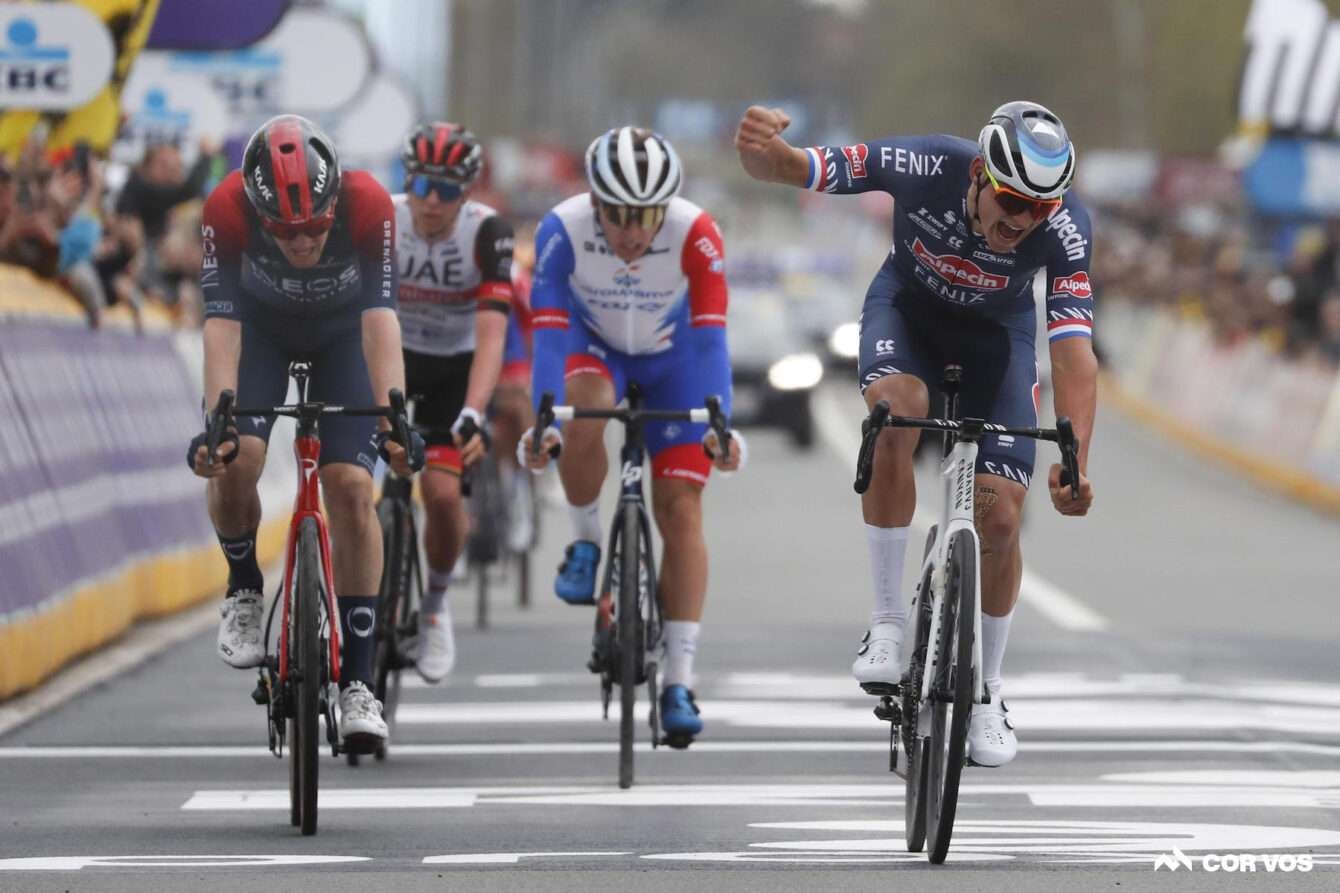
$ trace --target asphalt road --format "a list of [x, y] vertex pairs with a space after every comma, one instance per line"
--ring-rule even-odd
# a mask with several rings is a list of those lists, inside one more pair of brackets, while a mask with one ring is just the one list
[[[1012, 632], [1004, 685], [1021, 741], [1021, 756], [1008, 768], [966, 770], [951, 858], [937, 869], [902, 847], [902, 784], [887, 771], [887, 731], [847, 672], [868, 612], [866, 558], [850, 470], [858, 401], [845, 386], [821, 396], [832, 436], [805, 455], [765, 432], [753, 436], [748, 470], [709, 487], [707, 524], [713, 569], [697, 689], [708, 731], [688, 752], [641, 750], [633, 790], [616, 789], [616, 723], [601, 721], [595, 678], [585, 672], [591, 613], [556, 603], [542, 574], [533, 609], [521, 611], [500, 584], [491, 630], [473, 631], [469, 595], [456, 594], [461, 661], [444, 686], [407, 685], [388, 761], [352, 769], [332, 759], [322, 765], [321, 833], [302, 839], [287, 823], [287, 767], [265, 751], [263, 713], [247, 699], [253, 679], [216, 661], [211, 628], [0, 738], [0, 890], [357, 889], [614, 890], [894, 888], [1068, 890], [1104, 887], [1210, 889], [1241, 882], [1287, 889], [1332, 889], [1340, 859], [1340, 664], [1334, 608], [1336, 522], [1247, 485], [1110, 414], [1103, 417], [1090, 464], [1098, 502], [1086, 520], [1061, 519], [1036, 489], [1024, 535], [1029, 581]], [[567, 531], [562, 512], [551, 512], [536, 566], [553, 568]], [[1155, 857], [1181, 853], [1178, 871], [1154, 870]]]

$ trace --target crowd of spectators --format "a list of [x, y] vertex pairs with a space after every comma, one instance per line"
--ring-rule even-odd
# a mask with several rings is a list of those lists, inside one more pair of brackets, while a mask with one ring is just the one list
[[1289, 360], [1340, 367], [1340, 221], [1283, 225], [1255, 216], [1239, 201], [1170, 206], [1153, 203], [1098, 208], [1093, 276], [1104, 300], [1123, 300], [1171, 309], [1184, 316], [1204, 319], [1219, 343], [1228, 346], [1253, 338], [1262, 339]]
[[199, 235], [201, 198], [224, 165], [213, 144], [201, 144], [195, 163], [187, 170], [180, 148], [169, 143], [150, 144], [134, 167], [108, 163], [82, 144], [59, 150], [48, 150], [41, 129], [30, 136], [16, 159], [0, 158], [0, 262], [27, 268], [40, 277], [60, 282], [82, 306], [92, 327], [101, 327], [107, 310], [120, 304], [128, 308], [136, 330], [142, 330], [145, 306], [158, 305], [181, 326], [199, 325], [201, 302], [197, 281], [202, 256]]

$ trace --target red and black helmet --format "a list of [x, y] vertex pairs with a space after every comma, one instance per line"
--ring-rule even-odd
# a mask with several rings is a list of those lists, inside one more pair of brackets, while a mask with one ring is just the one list
[[401, 158], [407, 176], [422, 175], [444, 179], [463, 185], [469, 185], [477, 178], [482, 168], [483, 152], [481, 145], [473, 133], [457, 124], [446, 122], [428, 122], [417, 125], [407, 136], [402, 149]]
[[268, 120], [251, 136], [244, 151], [241, 171], [246, 194], [252, 206], [263, 220], [285, 225], [304, 224], [333, 215], [336, 198], [340, 192], [341, 169], [333, 143], [323, 131], [308, 119], [295, 115], [281, 115]]

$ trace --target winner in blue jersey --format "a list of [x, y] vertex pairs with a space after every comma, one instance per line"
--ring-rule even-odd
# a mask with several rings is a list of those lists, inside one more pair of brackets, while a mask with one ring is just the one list
[[[1087, 210], [1068, 190], [1074, 176], [1076, 153], [1060, 119], [1032, 102], [1011, 102], [994, 111], [976, 142], [947, 135], [892, 137], [846, 146], [796, 148], [780, 136], [790, 122], [782, 110], [750, 106], [737, 130], [736, 145], [743, 167], [753, 178], [831, 193], [887, 192], [895, 198], [892, 249], [868, 290], [862, 310], [859, 383], [869, 407], [884, 399], [896, 415], [925, 416], [946, 363], [964, 366], [959, 405], [963, 414], [1013, 426], [1036, 426], [1039, 394], [1035, 347], [1034, 278], [1043, 271], [1056, 416], [1070, 416], [1080, 441], [1081, 493], [1076, 500], [1060, 484], [1060, 464], [1051, 466], [1048, 482], [1054, 507], [1065, 516], [1083, 516], [1093, 501], [1086, 465], [1095, 412], [1097, 363], [1092, 348], [1093, 294], [1089, 276], [1092, 236]], [[981, 443], [976, 471], [976, 524], [981, 543], [983, 676], [991, 702], [974, 706], [969, 733], [969, 755], [978, 765], [1001, 766], [1014, 758], [1018, 745], [1000, 695], [1003, 654], [1021, 580], [1020, 518], [1036, 452], [1033, 440], [988, 435]], [[916, 504], [913, 454], [919, 431], [886, 429], [878, 441], [874, 480], [862, 499], [875, 593], [871, 625], [852, 670], [859, 683], [898, 683], [907, 606], [900, 589], [908, 531]]]

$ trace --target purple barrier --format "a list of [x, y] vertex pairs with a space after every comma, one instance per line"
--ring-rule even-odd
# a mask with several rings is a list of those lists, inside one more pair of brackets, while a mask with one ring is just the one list
[[9, 318], [0, 327], [0, 514], [0, 614], [0, 623], [78, 586], [154, 555], [213, 540], [204, 509], [203, 486], [183, 464], [184, 444], [200, 426], [199, 399], [168, 335], [139, 336], [114, 330], [92, 333], [81, 325]]

